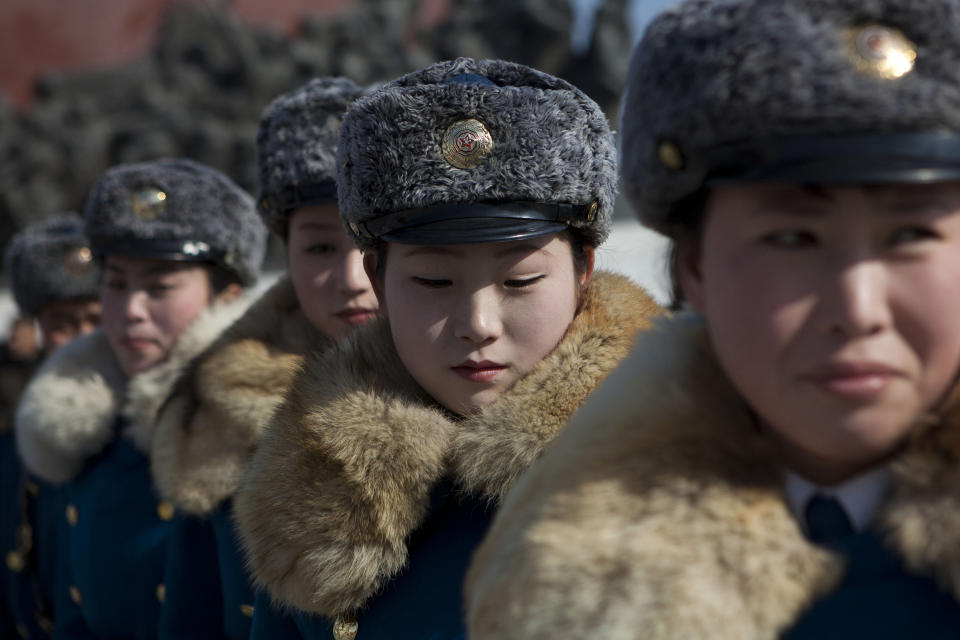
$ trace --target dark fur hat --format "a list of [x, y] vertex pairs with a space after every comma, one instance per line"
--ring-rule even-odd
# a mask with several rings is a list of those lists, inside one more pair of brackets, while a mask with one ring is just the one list
[[620, 151], [624, 190], [646, 224], [667, 232], [678, 204], [707, 186], [726, 182], [865, 183], [934, 181], [960, 178], [960, 8], [959, 0], [686, 0], [652, 22], [633, 54], [623, 105]]
[[607, 119], [596, 103], [568, 82], [513, 62], [461, 58], [436, 64], [388, 83], [354, 105], [343, 122], [338, 151], [338, 190], [341, 215], [361, 249], [375, 245], [378, 239], [396, 239], [398, 225], [404, 233], [417, 229], [410, 241], [418, 243], [452, 243], [502, 240], [538, 234], [537, 229], [561, 229], [571, 225], [581, 230], [589, 242], [599, 245], [608, 235], [616, 186], [615, 152]]
[[166, 159], [149, 162], [119, 165], [109, 169], [94, 187], [86, 205], [85, 228], [95, 255], [124, 255], [172, 260], [201, 262], [217, 266], [232, 274], [245, 286], [256, 282], [265, 255], [267, 231], [256, 211], [252, 198], [225, 175], [205, 165], [187, 159]]
[[48, 304], [73, 300], [97, 298], [101, 271], [93, 257], [87, 238], [83, 235], [83, 221], [75, 212], [52, 215], [16, 234], [11, 240], [6, 250], [5, 267], [16, 303], [23, 312], [35, 316]]
[[318, 78], [295, 90], [277, 97], [265, 110], [261, 118], [256, 147], [258, 174], [258, 209], [268, 227], [279, 235], [285, 235], [289, 212], [299, 206], [337, 202], [336, 185], [336, 147], [343, 117], [350, 105], [363, 94], [364, 90], [347, 78]]

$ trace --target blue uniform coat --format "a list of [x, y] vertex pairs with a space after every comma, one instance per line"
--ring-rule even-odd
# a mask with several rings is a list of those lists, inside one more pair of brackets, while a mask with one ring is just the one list
[[29, 385], [18, 409], [16, 425], [18, 448], [27, 468], [44, 480], [61, 486], [62, 505], [58, 526], [54, 605], [55, 635], [58, 639], [89, 638], [155, 639], [164, 593], [163, 572], [167, 543], [175, 513], [173, 505], [157, 496], [150, 473], [148, 455], [156, 411], [189, 360], [207, 346], [236, 315], [239, 305], [205, 311], [180, 337], [167, 361], [129, 380], [119, 368], [102, 329], [77, 339], [53, 353]]
[[452, 640], [465, 637], [461, 589], [466, 565], [499, 500], [520, 474], [532, 464], [603, 377], [627, 354], [636, 332], [647, 325], [660, 308], [625, 277], [597, 273], [587, 292], [582, 307], [560, 344], [526, 376], [477, 414], [455, 417], [432, 401], [407, 373], [396, 352], [386, 320], [363, 327], [348, 338], [308, 361], [263, 437], [235, 502], [238, 523], [255, 577], [278, 605], [294, 612], [297, 638], [350, 638], [355, 624], [360, 639], [413, 639]]
[[249, 637], [254, 608], [252, 581], [244, 567], [232, 519], [232, 498], [261, 434], [301, 366], [305, 353], [322, 349], [330, 342], [311, 327], [300, 307], [290, 280], [283, 277], [194, 362], [181, 378], [158, 416], [151, 449], [152, 469], [161, 495], [176, 506], [178, 514], [166, 561], [166, 603], [161, 616], [160, 637], [168, 640], [215, 639], [244, 640]]
[[828, 638], [948, 638], [960, 634], [960, 436], [960, 403], [952, 397], [939, 414], [919, 421], [906, 446], [889, 465], [893, 487], [868, 530], [843, 537], [826, 547], [808, 541], [786, 502], [784, 477], [767, 437], [716, 362], [703, 322], [693, 315], [668, 320], [639, 338], [631, 355], [588, 402], [540, 464], [512, 492], [473, 561], [468, 586], [470, 637], [474, 640], [571, 640], [583, 638], [673, 640], [678, 639], [749, 640]]

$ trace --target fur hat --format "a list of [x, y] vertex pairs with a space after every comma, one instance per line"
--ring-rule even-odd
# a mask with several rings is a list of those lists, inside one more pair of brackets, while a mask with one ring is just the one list
[[337, 203], [336, 184], [336, 146], [343, 117], [350, 105], [364, 93], [363, 89], [347, 78], [318, 78], [295, 90], [277, 97], [265, 110], [261, 118], [256, 147], [258, 174], [258, 209], [266, 224], [272, 231], [285, 236], [290, 211], [298, 206]]
[[202, 164], [186, 159], [167, 159], [149, 162], [119, 165], [109, 169], [94, 187], [86, 204], [85, 217], [86, 231], [95, 255], [122, 255], [180, 261], [195, 261], [215, 265], [234, 275], [246, 286], [256, 282], [265, 253], [267, 230], [257, 214], [252, 198], [222, 173]]
[[344, 120], [337, 154], [339, 206], [343, 220], [361, 249], [373, 246], [380, 240], [424, 244], [449, 244], [520, 239], [576, 227], [595, 245], [602, 243], [609, 231], [616, 185], [615, 151], [607, 119], [596, 103], [568, 82], [516, 63], [462, 58], [438, 63], [390, 82], [353, 105]]
[[623, 105], [620, 150], [624, 189], [644, 223], [668, 233], [679, 203], [706, 187], [733, 182], [779, 182], [833, 184], [916, 182], [960, 179], [960, 4], [957, 0], [686, 0], [654, 20], [633, 53]]
[[35, 316], [48, 304], [72, 300], [98, 298], [99, 292], [100, 270], [95, 261], [87, 239], [83, 233], [83, 222], [79, 215], [71, 212], [52, 215], [16, 234], [8, 245], [5, 257], [5, 269], [10, 280], [14, 298], [19, 308], [25, 313]]

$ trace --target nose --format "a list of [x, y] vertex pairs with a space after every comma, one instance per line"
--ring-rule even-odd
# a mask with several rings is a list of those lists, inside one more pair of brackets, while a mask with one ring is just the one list
[[144, 291], [132, 291], [127, 297], [124, 307], [124, 319], [129, 323], [139, 322], [145, 320], [148, 316], [147, 303], [148, 305], [148, 294]]
[[474, 292], [465, 298], [459, 308], [455, 320], [454, 331], [457, 338], [480, 345], [495, 341], [502, 333], [503, 328], [501, 316], [500, 301], [496, 293], [489, 288], [485, 288]]
[[863, 261], [847, 265], [831, 277], [827, 285], [823, 288], [820, 302], [821, 324], [826, 332], [841, 335], [846, 338], [863, 337], [879, 333], [890, 326], [892, 319], [891, 310], [889, 304], [887, 275], [881, 262], [877, 261]]
[[366, 292], [372, 287], [363, 265], [363, 260], [362, 253], [357, 249], [353, 249], [348, 252], [341, 271], [340, 286], [341, 293], [351, 297], [357, 296]]

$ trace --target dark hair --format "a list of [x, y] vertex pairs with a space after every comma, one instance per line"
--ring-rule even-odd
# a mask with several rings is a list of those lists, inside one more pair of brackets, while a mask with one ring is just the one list
[[[170, 261], [185, 268], [191, 266], [200, 266], [204, 267], [208, 275], [211, 291], [214, 296], [218, 295], [228, 288], [231, 284], [236, 284], [243, 287], [243, 283], [235, 272], [215, 263], [183, 261]], [[109, 256], [98, 256], [96, 259], [102, 271], [101, 277], [105, 277], [106, 273], [104, 268], [106, 260]]]
[[[580, 274], [588, 268], [587, 246], [591, 246], [588, 241], [587, 235], [578, 229], [569, 228], [560, 233], [565, 236], [570, 244], [573, 257], [575, 271]], [[377, 278], [382, 278], [384, 274], [389, 243], [379, 240], [376, 245], [369, 250], [377, 252], [377, 262], [375, 274]]]
[[667, 234], [671, 240], [671, 244], [667, 258], [670, 278], [671, 294], [670, 310], [678, 311], [686, 300], [679, 280], [679, 265], [681, 245], [691, 244], [695, 247], [699, 248], [708, 195], [704, 188], [679, 201], [672, 209]]
[[242, 287], [243, 284], [235, 273], [219, 265], [209, 264], [208, 270], [211, 288], [214, 295], [220, 294], [231, 285], [236, 284]]

